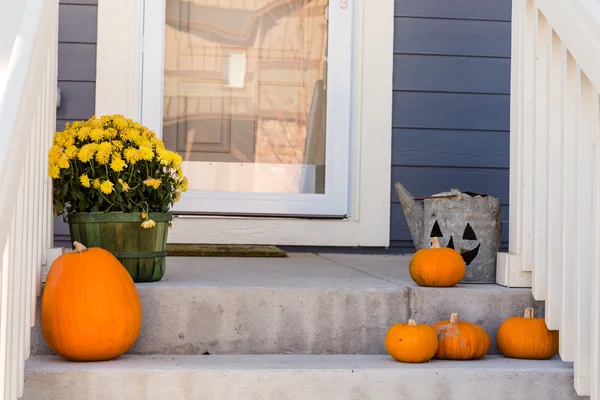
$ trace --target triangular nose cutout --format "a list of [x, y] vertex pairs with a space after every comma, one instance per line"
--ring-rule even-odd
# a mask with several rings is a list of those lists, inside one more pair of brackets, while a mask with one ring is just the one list
[[453, 237], [451, 236], [450, 240], [447, 245], [446, 247], [451, 249], [455, 249], [453, 241]]
[[432, 228], [430, 235], [430, 237], [436, 237], [438, 238], [443, 237], [440, 227], [437, 221], [435, 221], [434, 225]]
[[472, 228], [469, 223], [468, 223], [464, 231], [462, 239], [465, 240], [477, 240], [476, 234]]

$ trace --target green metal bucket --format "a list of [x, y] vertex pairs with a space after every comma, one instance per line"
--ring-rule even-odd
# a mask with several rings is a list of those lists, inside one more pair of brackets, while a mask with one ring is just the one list
[[168, 225], [173, 217], [170, 213], [150, 213], [148, 217], [156, 222], [156, 226], [147, 230], [141, 227], [143, 220], [140, 213], [106, 213], [98, 212], [96, 213], [76, 213], [69, 216], [68, 221], [70, 230], [71, 242], [77, 241], [88, 247], [97, 247], [102, 248], [110, 252], [120, 261], [130, 274], [135, 282], [150, 282], [162, 280], [165, 270], [166, 245], [167, 241]]

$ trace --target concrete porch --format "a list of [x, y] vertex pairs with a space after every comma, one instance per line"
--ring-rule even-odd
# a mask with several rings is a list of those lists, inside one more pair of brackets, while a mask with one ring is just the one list
[[[52, 356], [36, 326], [32, 340], [32, 358], [26, 365], [25, 399], [236, 399], [438, 399], [575, 399], [572, 366], [557, 359], [546, 361], [510, 360], [498, 355], [495, 336], [500, 323], [509, 316], [521, 314], [526, 307], [535, 307], [537, 316], [543, 315], [544, 303], [534, 301], [530, 289], [509, 289], [496, 285], [459, 285], [453, 288], [422, 288], [413, 283], [408, 273], [408, 256], [321, 254], [299, 253], [283, 259], [237, 258], [169, 258], [165, 278], [159, 283], [138, 284], [144, 315], [141, 335], [127, 356], [108, 363], [69, 363]], [[460, 362], [434, 361], [421, 365], [404, 364], [393, 361], [386, 353], [383, 340], [387, 330], [392, 324], [412, 318], [430, 324], [449, 317], [451, 312], [459, 312], [461, 318], [480, 324], [493, 339], [490, 354], [480, 361]]]

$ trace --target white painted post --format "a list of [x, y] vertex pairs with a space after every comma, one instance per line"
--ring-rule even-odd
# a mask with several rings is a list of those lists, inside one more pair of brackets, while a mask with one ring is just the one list
[[578, 226], [579, 233], [577, 250], [578, 254], [576, 261], [577, 281], [576, 304], [576, 321], [577, 335], [576, 350], [574, 362], [575, 382], [575, 387], [579, 394], [589, 394], [590, 388], [590, 376], [591, 356], [590, 352], [591, 340], [591, 288], [592, 268], [594, 261], [594, 249], [598, 244], [594, 241], [593, 204], [596, 200], [592, 197], [593, 169], [595, 152], [593, 148], [595, 141], [595, 125], [594, 96], [594, 89], [588, 78], [582, 72], [579, 107], [578, 152], [578, 170], [577, 174], [578, 182], [577, 198]]
[[533, 153], [535, 148], [534, 141], [535, 117], [535, 65], [536, 55], [537, 19], [538, 10], [533, 0], [526, 0], [525, 21], [524, 54], [523, 99], [523, 137], [521, 142], [523, 149], [521, 154], [523, 167], [522, 190], [522, 222], [521, 253], [522, 261], [521, 270], [531, 272], [534, 264], [534, 257], [533, 244], [534, 234], [533, 230], [534, 226], [534, 164]]
[[545, 305], [545, 318], [548, 328], [555, 330], [560, 328], [562, 314], [561, 310], [562, 304], [562, 271], [563, 265], [562, 252], [563, 248], [562, 243], [563, 220], [559, 216], [563, 208], [562, 200], [563, 186], [562, 166], [563, 160], [562, 142], [563, 136], [563, 117], [564, 113], [562, 97], [565, 76], [566, 60], [564, 56], [565, 50], [560, 39], [550, 26], [548, 26], [548, 47], [550, 51], [549, 57], [547, 82], [548, 90], [547, 103], [548, 111], [547, 120], [548, 142], [546, 161], [548, 195], [546, 199], [547, 209], [546, 219], [548, 224], [547, 229], [548, 241], [546, 245], [548, 266], [547, 281], [547, 297]]
[[561, 326], [559, 338], [560, 342], [560, 355], [563, 360], [572, 362], [574, 358], [576, 335], [576, 296], [577, 290], [576, 269], [578, 234], [577, 204], [578, 198], [574, 194], [578, 193], [577, 180], [578, 121], [580, 74], [575, 61], [570, 53], [566, 52], [566, 80], [562, 97], [564, 108], [562, 148], [563, 154], [563, 191], [562, 196], [563, 202], [562, 219], [563, 223], [562, 240], [563, 247], [562, 258], [562, 280], [563, 288]]
[[547, 211], [547, 200], [548, 195], [547, 186], [547, 125], [548, 69], [547, 65], [549, 61], [549, 34], [546, 19], [538, 10], [534, 21], [537, 27], [537, 37], [535, 49], [536, 58], [535, 67], [535, 130], [534, 143], [532, 155], [534, 160], [533, 200], [534, 204], [533, 214], [534, 218], [533, 247], [534, 255], [532, 288], [534, 297], [538, 300], [546, 300], [547, 296], [547, 234], [548, 230]]

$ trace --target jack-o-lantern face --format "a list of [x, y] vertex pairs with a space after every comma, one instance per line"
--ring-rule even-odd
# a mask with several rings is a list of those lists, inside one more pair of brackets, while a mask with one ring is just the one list
[[[477, 237], [475, 232], [468, 222], [462, 235], [463, 244], [460, 248], [456, 248], [453, 235], [451, 234], [446, 247], [456, 250], [460, 253], [467, 266], [473, 262], [479, 253], [481, 244], [477, 242]], [[430, 237], [434, 237], [443, 238], [444, 236], [437, 221], [435, 221], [430, 234]]]

